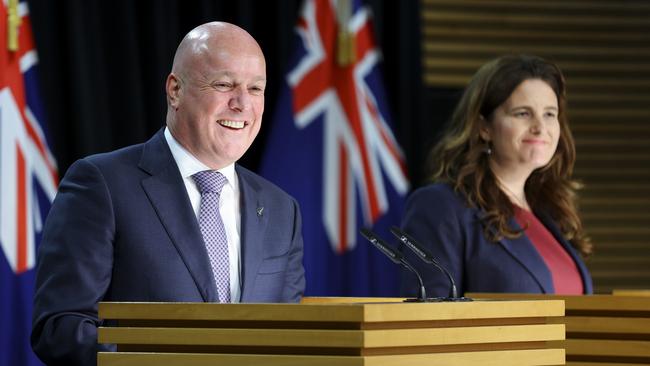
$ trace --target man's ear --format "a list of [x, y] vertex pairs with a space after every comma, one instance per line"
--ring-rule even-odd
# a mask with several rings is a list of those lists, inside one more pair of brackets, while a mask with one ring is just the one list
[[178, 109], [179, 102], [181, 93], [181, 83], [179, 78], [175, 74], [171, 73], [167, 76], [166, 85], [166, 92], [168, 100], [168, 104], [174, 109]]
[[488, 121], [481, 115], [479, 115], [479, 132], [481, 139], [487, 142], [491, 141], [489, 128], [488, 127]]

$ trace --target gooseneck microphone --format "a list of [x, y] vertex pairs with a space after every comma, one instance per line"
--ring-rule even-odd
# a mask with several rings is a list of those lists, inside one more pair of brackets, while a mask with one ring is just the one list
[[403, 266], [412, 272], [417, 276], [420, 285], [419, 298], [415, 301], [422, 302], [426, 302], [427, 300], [426, 292], [423, 281], [419, 273], [404, 257], [402, 253], [392, 248], [384, 241], [371, 231], [365, 228], [361, 228], [360, 233], [378, 249], [387, 256], [390, 260], [399, 265]]
[[471, 301], [471, 299], [463, 297], [458, 297], [457, 287], [453, 278], [449, 271], [436, 260], [435, 258], [424, 246], [420, 244], [414, 239], [399, 228], [393, 225], [390, 229], [391, 233], [401, 242], [414, 252], [419, 257], [425, 262], [433, 265], [446, 275], [449, 281], [451, 287], [450, 292], [450, 298], [444, 298], [441, 300], [456, 301]]

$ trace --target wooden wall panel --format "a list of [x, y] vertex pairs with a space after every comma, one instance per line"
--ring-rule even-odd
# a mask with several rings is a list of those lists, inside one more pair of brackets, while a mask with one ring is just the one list
[[597, 292], [604, 293], [616, 288], [650, 288], [650, 2], [644, 1], [587, 0], [582, 1], [482, 0], [421, 0], [422, 18], [423, 81], [429, 87], [464, 87], [473, 73], [488, 60], [506, 53], [530, 53], [557, 62], [567, 77], [569, 116], [578, 151], [575, 176], [586, 185], [581, 192], [581, 213], [588, 231], [594, 240], [596, 252], [588, 262]]

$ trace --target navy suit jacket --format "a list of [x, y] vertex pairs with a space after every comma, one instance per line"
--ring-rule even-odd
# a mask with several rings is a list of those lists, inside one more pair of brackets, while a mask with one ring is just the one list
[[[37, 258], [37, 273], [32, 336], [32, 346], [41, 359], [49, 364], [74, 365], [96, 365], [96, 351], [114, 349], [109, 345], [97, 345], [97, 328], [101, 323], [97, 313], [98, 301], [193, 302], [218, 302], [218, 296], [205, 246], [181, 176], [161, 130], [146, 143], [82, 159], [72, 165], [61, 182], [59, 190], [47, 219]], [[303, 246], [299, 208], [295, 200], [271, 183], [240, 166], [236, 166], [241, 196], [241, 302], [298, 302], [304, 290], [305, 282], [302, 261]]]
[[[543, 259], [525, 234], [515, 239], [505, 238], [496, 243], [486, 240], [480, 218], [484, 214], [483, 210], [468, 207], [466, 201], [453, 191], [453, 188], [445, 184], [433, 184], [416, 190], [408, 199], [402, 225], [402, 229], [420, 243], [428, 248], [441, 264], [449, 270], [457, 285], [459, 294], [471, 292], [546, 293], [551, 294], [555, 293], [551, 274]], [[428, 296], [439, 297], [449, 296], [450, 286], [447, 278], [435, 267], [423, 263], [407, 248], [401, 248], [409, 261], [415, 265], [421, 273]], [[552, 221], [542, 214], [536, 213], [547, 229], [551, 232], [573, 259], [582, 278], [585, 293], [589, 294], [593, 292], [591, 277], [583, 261], [577, 251], [566, 241]], [[402, 293], [407, 296], [417, 296], [419, 287], [417, 280], [414, 275], [405, 272], [402, 281]], [[519, 228], [515, 220], [511, 219], [510, 226]]]

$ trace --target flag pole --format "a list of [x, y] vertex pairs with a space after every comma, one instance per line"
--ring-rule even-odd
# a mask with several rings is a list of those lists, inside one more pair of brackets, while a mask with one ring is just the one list
[[21, 23], [21, 19], [18, 13], [18, 0], [9, 0], [8, 4], [7, 15], [7, 46], [9, 51], [14, 52], [18, 50], [18, 37], [19, 27]]
[[337, 37], [337, 62], [339, 66], [344, 67], [354, 63], [356, 60], [355, 40], [354, 35], [349, 28], [349, 25], [352, 12], [352, 1], [348, 0], [338, 0], [336, 8], [337, 10], [337, 17], [339, 25], [339, 29]]

